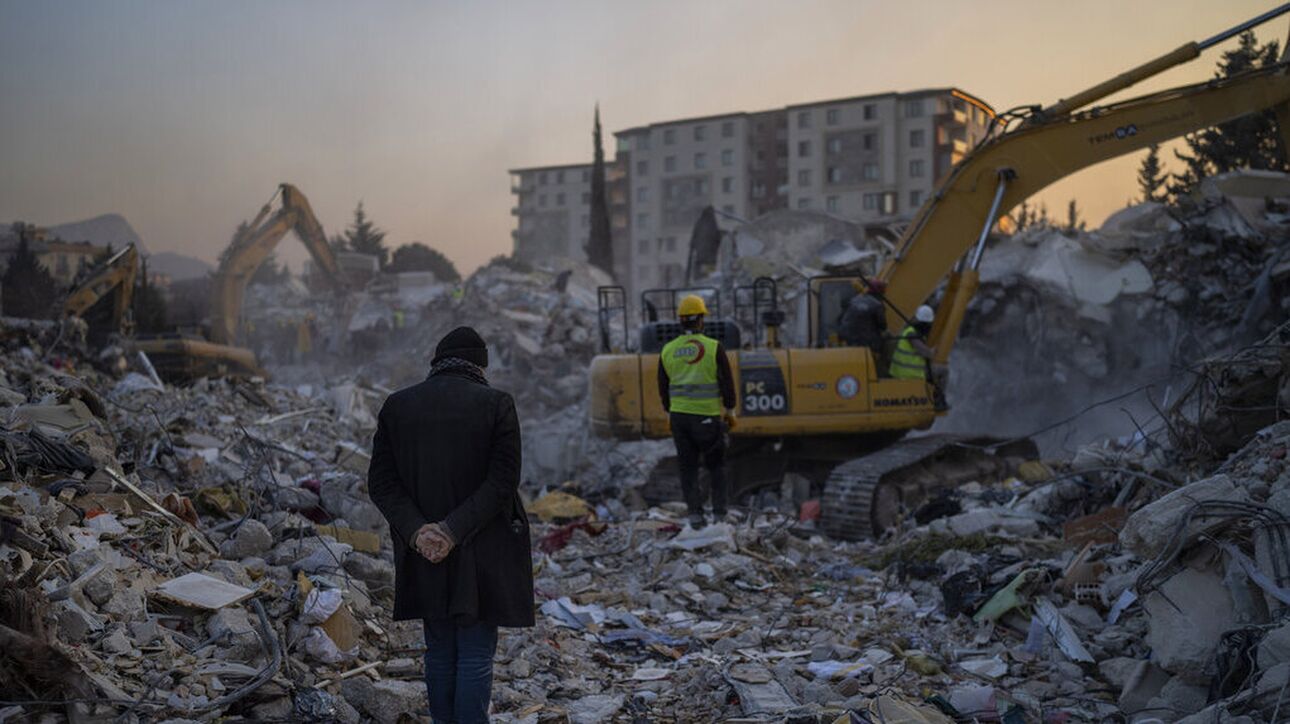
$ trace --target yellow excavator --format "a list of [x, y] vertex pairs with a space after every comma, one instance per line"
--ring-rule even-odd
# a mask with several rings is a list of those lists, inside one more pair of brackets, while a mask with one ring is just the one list
[[[293, 185], [283, 182], [249, 225], [247, 231], [235, 238], [224, 254], [213, 278], [209, 339], [178, 335], [168, 335], [136, 341], [136, 348], [147, 354], [160, 375], [168, 379], [183, 380], [206, 376], [238, 376], [265, 375], [252, 350], [238, 345], [242, 335], [240, 321], [245, 289], [254, 273], [288, 232], [293, 231], [305, 245], [319, 270], [337, 292], [344, 292], [346, 288], [339, 266], [322, 227], [305, 196]], [[279, 198], [281, 203], [275, 212], [272, 204]]]
[[88, 325], [91, 340], [99, 343], [112, 333], [120, 333], [128, 336], [132, 330], [131, 307], [139, 263], [139, 255], [134, 245], [130, 244], [124, 249], [112, 255], [84, 279], [72, 288], [63, 304], [63, 316], [83, 318]]
[[[993, 440], [933, 435], [900, 440], [908, 431], [928, 429], [939, 415], [932, 385], [921, 380], [889, 379], [869, 348], [831, 346], [837, 311], [854, 292], [855, 277], [820, 277], [808, 280], [809, 342], [802, 348], [781, 348], [776, 330], [784, 315], [778, 310], [774, 281], [766, 279], [734, 293], [757, 308], [754, 342], [745, 346], [742, 331], [732, 320], [710, 319], [704, 332], [723, 341], [730, 354], [740, 400], [739, 423], [731, 435], [729, 474], [735, 496], [781, 480], [788, 471], [802, 474], [823, 486], [820, 527], [833, 538], [856, 539], [879, 535], [898, 524], [904, 514], [936, 490], [1007, 471], [1036, 452], [1029, 440], [996, 447]], [[915, 215], [877, 276], [887, 283], [888, 329], [901, 330], [910, 314], [942, 288], [929, 338], [938, 366], [948, 362], [969, 302], [978, 287], [978, 270], [989, 234], [1003, 215], [1046, 186], [1090, 165], [1253, 113], [1274, 110], [1285, 146], [1290, 149], [1290, 65], [1285, 54], [1276, 65], [1100, 106], [1091, 104], [1198, 56], [1203, 50], [1290, 11], [1290, 2], [1204, 41], [1191, 43], [1052, 105], [1023, 107], [995, 116], [990, 134], [955, 165]], [[645, 321], [634, 353], [608, 345], [607, 321], [620, 311], [625, 325], [627, 309], [620, 286], [600, 289], [602, 354], [592, 361], [589, 412], [591, 431], [601, 437], [625, 440], [668, 437], [670, 424], [659, 400], [655, 373], [660, 347], [680, 332], [675, 321]], [[652, 290], [641, 295], [641, 310], [672, 311], [678, 294], [698, 292], [712, 303], [715, 290]], [[646, 497], [662, 497], [674, 475], [665, 460], [645, 486]]]

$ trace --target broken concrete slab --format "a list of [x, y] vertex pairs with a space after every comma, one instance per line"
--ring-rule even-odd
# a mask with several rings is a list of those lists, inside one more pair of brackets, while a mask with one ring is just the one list
[[1236, 626], [1232, 600], [1221, 576], [1209, 571], [1185, 568], [1161, 584], [1159, 589], [1148, 594], [1143, 600], [1149, 623], [1147, 641], [1152, 650], [1152, 658], [1164, 669], [1193, 684], [1206, 684], [1215, 674], [1213, 653], [1224, 633]]
[[255, 590], [237, 586], [204, 574], [193, 572], [165, 582], [152, 591], [154, 595], [176, 603], [202, 609], [217, 610], [248, 599], [255, 594]]
[[417, 717], [425, 708], [426, 688], [423, 682], [388, 680], [373, 682], [365, 677], [359, 676], [342, 681], [341, 692], [347, 701], [362, 713], [367, 715], [380, 724], [397, 724], [404, 717]]
[[225, 558], [236, 560], [253, 556], [259, 556], [271, 549], [274, 543], [274, 539], [268, 528], [257, 519], [249, 518], [238, 527], [231, 538], [225, 541], [220, 547], [220, 555]]
[[[1220, 474], [1188, 485], [1168, 493], [1136, 511], [1129, 517], [1120, 533], [1120, 543], [1142, 558], [1151, 558], [1161, 553], [1174, 535], [1183, 516], [1200, 501], [1221, 501], [1248, 502], [1250, 498], [1247, 492], [1226, 475]], [[1185, 540], [1227, 521], [1207, 519], [1190, 522], [1181, 534]]]

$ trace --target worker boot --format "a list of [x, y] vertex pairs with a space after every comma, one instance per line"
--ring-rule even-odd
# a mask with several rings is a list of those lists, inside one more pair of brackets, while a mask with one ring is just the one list
[[688, 521], [692, 529], [697, 530], [705, 528], [707, 524], [706, 518], [703, 513], [693, 513], [689, 515]]

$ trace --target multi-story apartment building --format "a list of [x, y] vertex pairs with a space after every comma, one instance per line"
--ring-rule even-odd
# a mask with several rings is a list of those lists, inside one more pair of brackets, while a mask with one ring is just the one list
[[[643, 289], [684, 284], [691, 231], [705, 206], [714, 206], [724, 227], [782, 208], [817, 210], [878, 229], [907, 220], [930, 195], [935, 184], [987, 131], [994, 113], [987, 104], [961, 90], [949, 88], [881, 94], [795, 105], [782, 109], [750, 113], [741, 112], [657, 123], [617, 132], [617, 156], [606, 171], [618, 279], [633, 295]], [[589, 232], [590, 164], [512, 170], [512, 191], [517, 195], [515, 249], [520, 257], [533, 258], [557, 254], [585, 260], [584, 245]]]
[[889, 93], [790, 106], [788, 110], [788, 207], [819, 210], [869, 225], [909, 219], [930, 195], [936, 183], [987, 131], [994, 112], [983, 102], [955, 88], [900, 93]]
[[591, 164], [567, 165], [511, 169], [512, 192], [517, 198], [511, 213], [519, 219], [512, 233], [515, 255], [526, 260], [535, 260], [553, 256], [561, 256], [581, 260], [586, 260], [585, 246], [590, 232], [590, 192]]

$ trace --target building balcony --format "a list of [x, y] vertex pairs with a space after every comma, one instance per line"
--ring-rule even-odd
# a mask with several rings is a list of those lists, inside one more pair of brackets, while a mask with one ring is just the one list
[[516, 206], [510, 207], [510, 215], [519, 217], [521, 211], [520, 207]]

